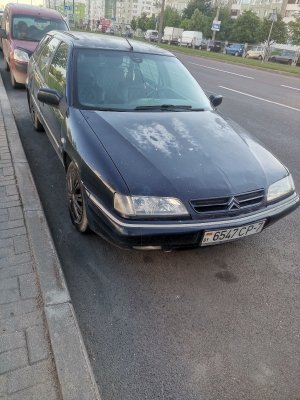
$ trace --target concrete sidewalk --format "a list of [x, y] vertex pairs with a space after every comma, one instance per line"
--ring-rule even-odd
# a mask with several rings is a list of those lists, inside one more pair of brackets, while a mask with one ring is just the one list
[[3, 82], [0, 75], [0, 399], [27, 400], [99, 400], [100, 397], [73, 308], [60, 263], [57, 256], [44, 214], [23, 149]]

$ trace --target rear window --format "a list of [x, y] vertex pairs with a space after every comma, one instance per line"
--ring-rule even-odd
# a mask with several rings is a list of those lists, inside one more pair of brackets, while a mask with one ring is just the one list
[[60, 19], [56, 19], [44, 17], [29, 16], [23, 15], [15, 15], [12, 20], [12, 37], [15, 39], [39, 42], [46, 33], [52, 30], [60, 30], [64, 31], [68, 30], [67, 24], [64, 20]]

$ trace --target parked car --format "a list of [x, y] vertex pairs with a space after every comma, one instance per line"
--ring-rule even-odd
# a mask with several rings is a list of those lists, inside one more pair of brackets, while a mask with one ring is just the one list
[[125, 31], [123, 31], [121, 35], [124, 37], [132, 37], [132, 35], [131, 31], [127, 30]]
[[184, 46], [194, 48], [198, 48], [201, 43], [202, 39], [202, 32], [194, 31], [184, 31], [182, 34], [181, 38], [178, 39], [178, 45], [180, 46]]
[[113, 34], [115, 33], [113, 28], [108, 27], [105, 32], [107, 34], [115, 35]]
[[262, 59], [264, 55], [264, 47], [262, 46], [253, 46], [253, 48], [249, 49], [246, 53], [245, 57], [247, 58], [254, 59], [262, 60]]
[[238, 57], [238, 56], [242, 56], [244, 51], [244, 45], [240, 44], [232, 44], [226, 47], [225, 48], [225, 54], [229, 54], [234, 55]]
[[5, 8], [0, 31], [0, 35], [2, 42], [4, 57], [4, 65], [6, 70], [10, 72], [12, 86], [15, 88], [25, 84], [27, 73], [27, 67], [29, 59], [39, 42], [47, 32], [56, 29], [64, 31], [69, 29], [62, 15], [57, 11], [42, 7], [31, 6], [31, 5], [8, 3]]
[[202, 50], [212, 51], [216, 52], [220, 52], [221, 50], [222, 43], [220, 41], [208, 40], [202, 40], [199, 46], [199, 49]]
[[144, 37], [146, 39], [144, 40], [151, 41], [157, 41], [158, 37], [158, 31], [156, 30], [147, 30]]
[[85, 232], [90, 228], [108, 241], [120, 247], [138, 250], [171, 250], [177, 248], [206, 246], [225, 242], [258, 233], [297, 208], [300, 204], [291, 175], [286, 167], [260, 143], [236, 124], [216, 111], [215, 107], [221, 103], [223, 96], [211, 95], [209, 100], [197, 82], [179, 60], [171, 53], [161, 48], [136, 41], [128, 42], [123, 38], [81, 33], [50, 32], [42, 41], [30, 59], [26, 86], [30, 112], [34, 126], [38, 131], [44, 128], [66, 170], [66, 192], [71, 219], [78, 231]]
[[[284, 64], [292, 65], [293, 60], [296, 58], [296, 54], [294, 51], [290, 51], [290, 50], [288, 51], [284, 51], [278, 55], [273, 55], [270, 57], [270, 61], [273, 62], [286, 63]], [[298, 56], [296, 63], [298, 65], [300, 65], [300, 56]]]

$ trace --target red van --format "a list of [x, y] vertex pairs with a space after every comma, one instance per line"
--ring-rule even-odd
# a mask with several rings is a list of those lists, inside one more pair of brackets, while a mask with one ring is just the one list
[[68, 26], [63, 17], [60, 13], [54, 10], [46, 8], [22, 4], [7, 4], [5, 8], [1, 23], [0, 35], [1, 41], [1, 46], [3, 50], [5, 69], [10, 72], [12, 85], [14, 88], [24, 85], [27, 77], [27, 67], [29, 59], [39, 42], [46, 33], [52, 30], [60, 30], [64, 31], [69, 30]]

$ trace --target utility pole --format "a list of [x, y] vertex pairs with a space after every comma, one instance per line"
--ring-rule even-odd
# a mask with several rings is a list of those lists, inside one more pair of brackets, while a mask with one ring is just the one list
[[270, 40], [271, 34], [273, 28], [274, 22], [277, 22], [277, 8], [272, 10], [274, 11], [273, 12], [269, 18], [269, 21], [273, 21], [272, 22], [269, 33], [266, 45], [265, 45], [263, 61], [268, 61], [269, 57]]
[[[215, 20], [216, 21], [220, 20], [219, 19], [219, 15], [221, 4], [221, 0], [218, 0], [217, 9]], [[212, 39], [213, 40], [215, 40], [216, 30], [213, 30]]]
[[163, 22], [164, 12], [165, 0], [162, 0], [161, 10], [159, 20], [159, 24], [158, 39], [158, 43], [161, 43], [162, 33]]

